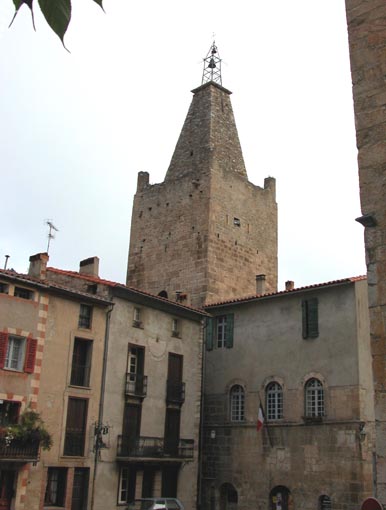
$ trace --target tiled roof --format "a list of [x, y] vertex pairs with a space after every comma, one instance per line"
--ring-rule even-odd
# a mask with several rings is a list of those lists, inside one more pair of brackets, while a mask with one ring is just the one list
[[58, 284], [49, 280], [44, 280], [32, 277], [27, 274], [18, 273], [12, 270], [6, 270], [0, 269], [0, 274], [18, 281], [27, 285], [34, 285], [48, 290], [52, 289], [53, 290], [61, 291], [75, 295], [105, 304], [110, 302], [109, 300], [101, 298], [93, 294], [88, 293], [80, 291], [64, 285]]
[[62, 275], [78, 278], [92, 283], [106, 285], [113, 288], [119, 288], [126, 289], [137, 294], [145, 296], [159, 301], [168, 304], [179, 307], [188, 311], [194, 312], [198, 313], [202, 315], [207, 315], [205, 310], [182, 304], [166, 298], [159, 296], [153, 294], [143, 290], [128, 286], [124, 285], [124, 284], [103, 279], [92, 275], [82, 274], [78, 272], [59, 269], [51, 267], [48, 267], [47, 270], [58, 274], [64, 274]]
[[320, 288], [325, 287], [350, 283], [358, 281], [366, 280], [367, 276], [364, 275], [360, 276], [352, 277], [336, 280], [300, 287], [289, 290], [285, 290], [276, 292], [239, 297], [232, 299], [211, 303], [206, 304], [204, 307], [205, 309], [224, 305], [234, 304], [251, 301], [263, 298], [273, 297], [308, 290], [316, 289]]
[[81, 279], [94, 283], [106, 285], [111, 287], [115, 287], [122, 284], [108, 280], [102, 279], [93, 275], [83, 274], [75, 271], [65, 270], [60, 269], [52, 267], [47, 267], [47, 271], [49, 271], [67, 276], [75, 277]]

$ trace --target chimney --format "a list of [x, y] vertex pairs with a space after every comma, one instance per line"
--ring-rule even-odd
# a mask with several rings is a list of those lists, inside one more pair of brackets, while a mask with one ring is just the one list
[[46, 275], [47, 263], [49, 259], [48, 253], [38, 253], [38, 254], [30, 256], [29, 261], [30, 263], [29, 268], [28, 275], [36, 278], [44, 280], [46, 279]]
[[92, 276], [99, 277], [99, 258], [95, 256], [96, 257], [91, 257], [80, 262], [79, 273]]
[[258, 274], [260, 275], [256, 275], [256, 294], [261, 295], [265, 293], [265, 283], [266, 275], [264, 274]]
[[294, 281], [289, 280], [285, 282], [285, 289], [286, 291], [293, 290], [295, 286]]

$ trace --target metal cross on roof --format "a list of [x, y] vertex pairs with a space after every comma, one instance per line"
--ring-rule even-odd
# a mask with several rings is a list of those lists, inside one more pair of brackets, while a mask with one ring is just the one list
[[202, 80], [202, 84], [212, 81], [218, 83], [222, 86], [221, 67], [221, 59], [218, 52], [217, 47], [214, 40], [205, 59], [203, 59], [204, 63], [204, 66]]

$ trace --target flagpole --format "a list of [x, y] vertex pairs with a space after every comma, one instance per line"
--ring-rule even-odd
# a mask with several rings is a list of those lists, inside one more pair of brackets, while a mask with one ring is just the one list
[[260, 398], [259, 409], [261, 410], [263, 418], [263, 424], [266, 424], [266, 429], [269, 442], [271, 449], [273, 446], [271, 434], [271, 432], [267, 421], [266, 418], [263, 406]]

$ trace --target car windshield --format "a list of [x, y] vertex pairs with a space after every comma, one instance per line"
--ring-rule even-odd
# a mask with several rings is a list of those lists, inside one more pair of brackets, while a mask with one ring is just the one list
[[130, 509], [128, 510], [162, 510], [167, 508], [166, 504], [164, 499], [139, 499], [141, 500], [136, 500], [130, 503], [128, 508]]

